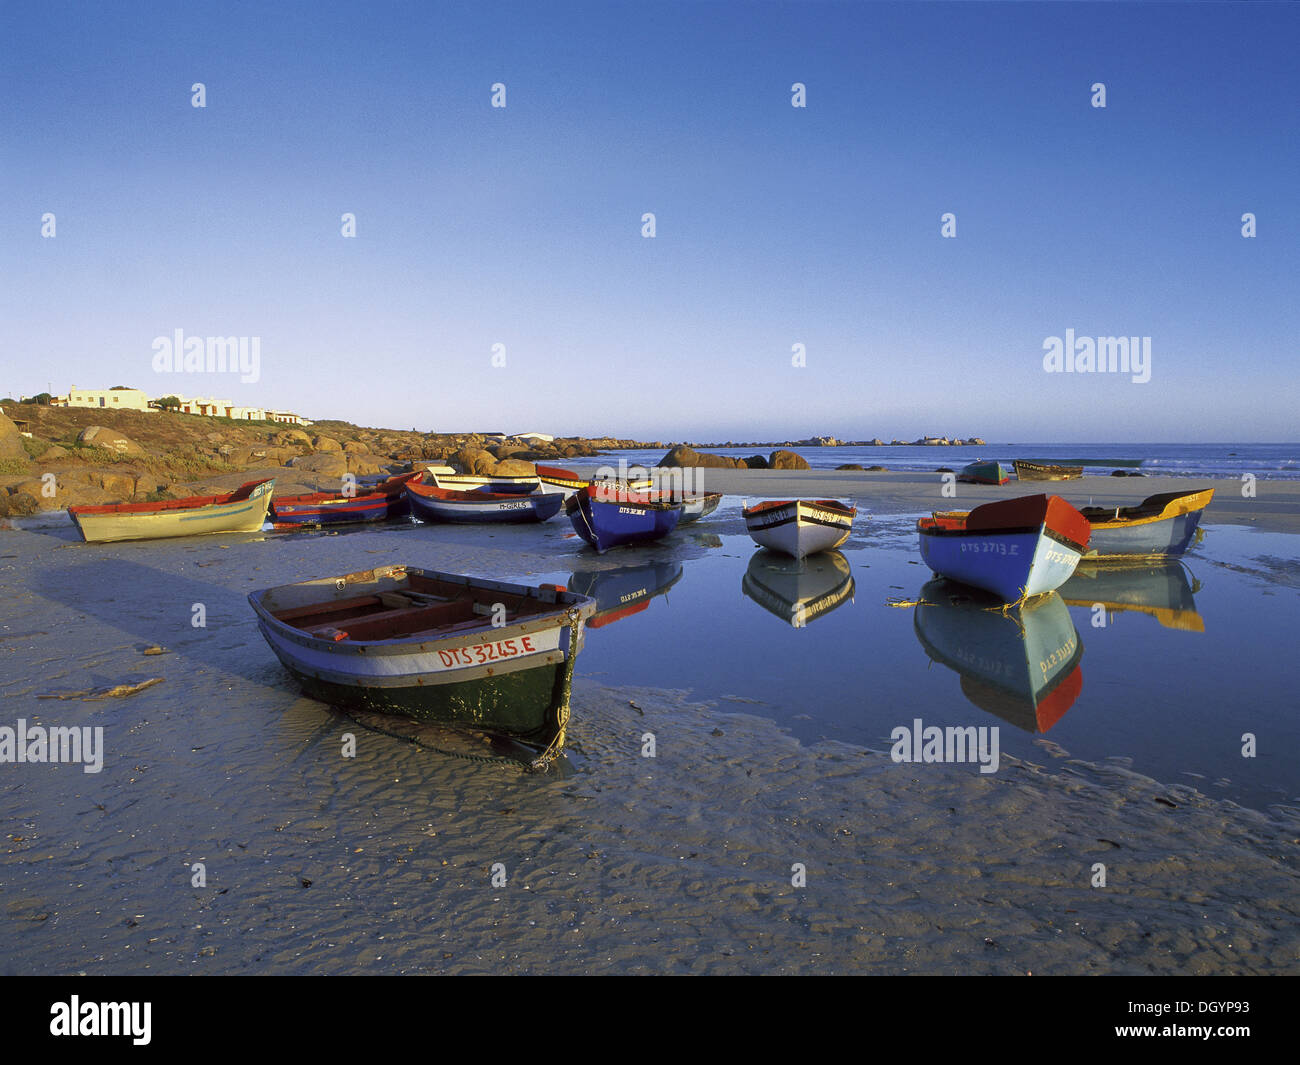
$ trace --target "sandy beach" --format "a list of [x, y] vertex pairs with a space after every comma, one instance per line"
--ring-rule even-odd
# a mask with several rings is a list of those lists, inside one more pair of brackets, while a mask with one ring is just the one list
[[[105, 726], [104, 771], [91, 775], [72, 765], [6, 765], [0, 780], [0, 888], [6, 896], [4, 970], [11, 973], [584, 973], [1296, 973], [1300, 952], [1300, 809], [1287, 802], [1251, 809], [1184, 782], [1143, 776], [1122, 759], [1085, 760], [1046, 737], [987, 776], [971, 765], [895, 764], [884, 745], [802, 740], [737, 697], [623, 684], [602, 671], [600, 634], [592, 633], [576, 686], [566, 771], [530, 777], [512, 766], [449, 755], [446, 734], [396, 721], [356, 721], [298, 695], [260, 637], [244, 598], [255, 587], [400, 560], [457, 571], [537, 576], [573, 565], [616, 569], [628, 556], [583, 557], [562, 524], [487, 538], [474, 528], [194, 538], [145, 544], [87, 545], [53, 515], [0, 538], [5, 722]], [[873, 513], [921, 511], [1009, 493], [959, 486], [957, 498], [939, 503], [937, 479], [881, 474], [707, 473], [709, 487], [747, 495], [853, 495]], [[1250, 502], [1219, 494], [1208, 520], [1293, 529], [1300, 486], [1267, 486]], [[1062, 486], [1068, 498], [1136, 499], [1165, 487], [1159, 479], [1098, 479]], [[688, 567], [710, 566], [718, 543], [728, 552], [737, 518], [733, 513], [674, 552]], [[158, 677], [163, 681], [124, 698], [94, 693]], [[658, 654], [671, 650], [673, 632], [647, 630]], [[876, 563], [868, 523], [858, 558]], [[191, 626], [193, 604], [205, 604], [207, 627]], [[356, 757], [343, 756], [346, 734], [356, 736]]]

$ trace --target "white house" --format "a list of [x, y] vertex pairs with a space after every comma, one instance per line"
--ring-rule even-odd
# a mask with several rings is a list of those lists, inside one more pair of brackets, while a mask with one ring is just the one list
[[142, 390], [134, 389], [119, 389], [97, 390], [77, 389], [74, 385], [67, 396], [51, 397], [50, 406], [60, 406], [120, 410], [151, 411], [148, 398]]

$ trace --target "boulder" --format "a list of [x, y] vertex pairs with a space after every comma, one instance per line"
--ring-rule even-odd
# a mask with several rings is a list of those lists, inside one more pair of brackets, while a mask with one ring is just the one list
[[348, 472], [359, 475], [370, 475], [384, 472], [382, 465], [375, 456], [345, 453]]
[[0, 506], [3, 506], [5, 516], [28, 516], [34, 514], [40, 509], [38, 499], [25, 491], [17, 489], [0, 500]]
[[370, 454], [371, 450], [367, 444], [357, 440], [352, 440], [343, 443], [343, 450], [350, 454]]
[[805, 470], [810, 469], [808, 462], [801, 456], [796, 453], [786, 450], [774, 450], [768, 458], [768, 467], [772, 469], [789, 470]]
[[30, 460], [23, 443], [21, 432], [9, 417], [0, 410], [0, 460], [20, 460], [24, 464]]
[[346, 458], [341, 450], [336, 452], [322, 452], [305, 456], [296, 456], [291, 463], [294, 469], [327, 477], [339, 477], [348, 472], [348, 466]]
[[750, 469], [764, 469], [768, 468], [767, 458], [759, 454], [755, 454], [743, 460], [746, 467]]
[[298, 429], [287, 429], [275, 433], [270, 442], [277, 446], [294, 446], [298, 445], [311, 447], [311, 437], [303, 431]]
[[527, 476], [536, 476], [536, 469], [533, 463], [518, 459], [506, 458], [497, 463], [496, 467], [492, 473], [504, 477]]
[[872, 465], [867, 468], [868, 472], [887, 472], [887, 468], [883, 466], [879, 465]]
[[700, 453], [685, 445], [676, 445], [656, 464], [661, 467], [695, 467], [718, 468], [747, 468], [745, 460], [705, 453]]
[[328, 452], [342, 451], [343, 447], [340, 442], [333, 438], [321, 435], [319, 435], [312, 440], [312, 445], [317, 451]]
[[59, 445], [55, 444], [44, 450], [40, 455], [38, 461], [42, 463], [48, 463], [61, 460], [65, 458], [69, 455], [69, 451]]
[[843, 464], [835, 468], [838, 470], [863, 471], [864, 467], [859, 464]]
[[77, 443], [111, 450], [121, 455], [138, 456], [146, 455], [145, 449], [117, 431], [103, 426], [89, 426], [81, 431], [77, 438]]
[[132, 499], [136, 490], [136, 477], [130, 473], [94, 471], [89, 479], [90, 484], [98, 486], [115, 499], [124, 502]]
[[451, 456], [450, 464], [460, 469], [462, 473], [469, 475], [484, 476], [492, 475], [495, 471], [497, 463], [496, 458], [488, 452], [478, 448], [470, 447], [463, 447]]

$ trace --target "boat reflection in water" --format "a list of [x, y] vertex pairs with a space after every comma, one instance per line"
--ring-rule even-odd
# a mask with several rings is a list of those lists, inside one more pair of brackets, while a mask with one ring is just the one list
[[1200, 590], [1200, 582], [1193, 579], [1190, 583], [1183, 563], [1177, 560], [1141, 563], [1093, 562], [1086, 559], [1080, 562], [1074, 574], [1059, 591], [1068, 605], [1094, 608], [1101, 604], [1109, 614], [1133, 611], [1153, 616], [1163, 627], [1186, 631], [1205, 632], [1204, 620], [1196, 609], [1194, 593]]
[[1058, 591], [1047, 593], [1021, 607], [1004, 609], [1001, 601], [940, 578], [924, 585], [914, 616], [915, 632], [930, 658], [960, 673], [962, 692], [971, 703], [1028, 732], [1045, 733], [1069, 710], [1082, 690], [1082, 644], [1065, 603]]
[[568, 584], [569, 590], [595, 599], [597, 604], [596, 614], [587, 622], [587, 628], [596, 629], [645, 610], [653, 597], [665, 594], [682, 576], [683, 568], [680, 563], [658, 562], [601, 570], [580, 570], [573, 573]]
[[837, 550], [820, 552], [800, 560], [764, 549], [752, 556], [742, 582], [743, 593], [792, 627], [799, 628], [839, 607], [854, 596], [854, 582], [847, 559]]

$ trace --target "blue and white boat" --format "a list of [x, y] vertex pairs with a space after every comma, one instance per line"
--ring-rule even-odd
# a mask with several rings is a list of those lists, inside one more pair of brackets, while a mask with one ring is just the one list
[[917, 522], [922, 559], [936, 574], [989, 592], [1013, 605], [1059, 588], [1072, 574], [1088, 546], [1091, 533], [1089, 522], [1081, 513], [1059, 496], [1035, 495], [985, 504], [968, 512], [938, 512]]
[[683, 504], [665, 492], [640, 492], [618, 485], [591, 484], [564, 499], [564, 508], [578, 534], [600, 553], [615, 546], [655, 541], [671, 533], [680, 522]]
[[458, 491], [425, 484], [407, 483], [406, 490], [414, 517], [424, 522], [473, 523], [522, 523], [547, 521], [558, 513], [563, 504], [563, 496], [538, 490], [525, 493], [501, 493], [481, 490]]

